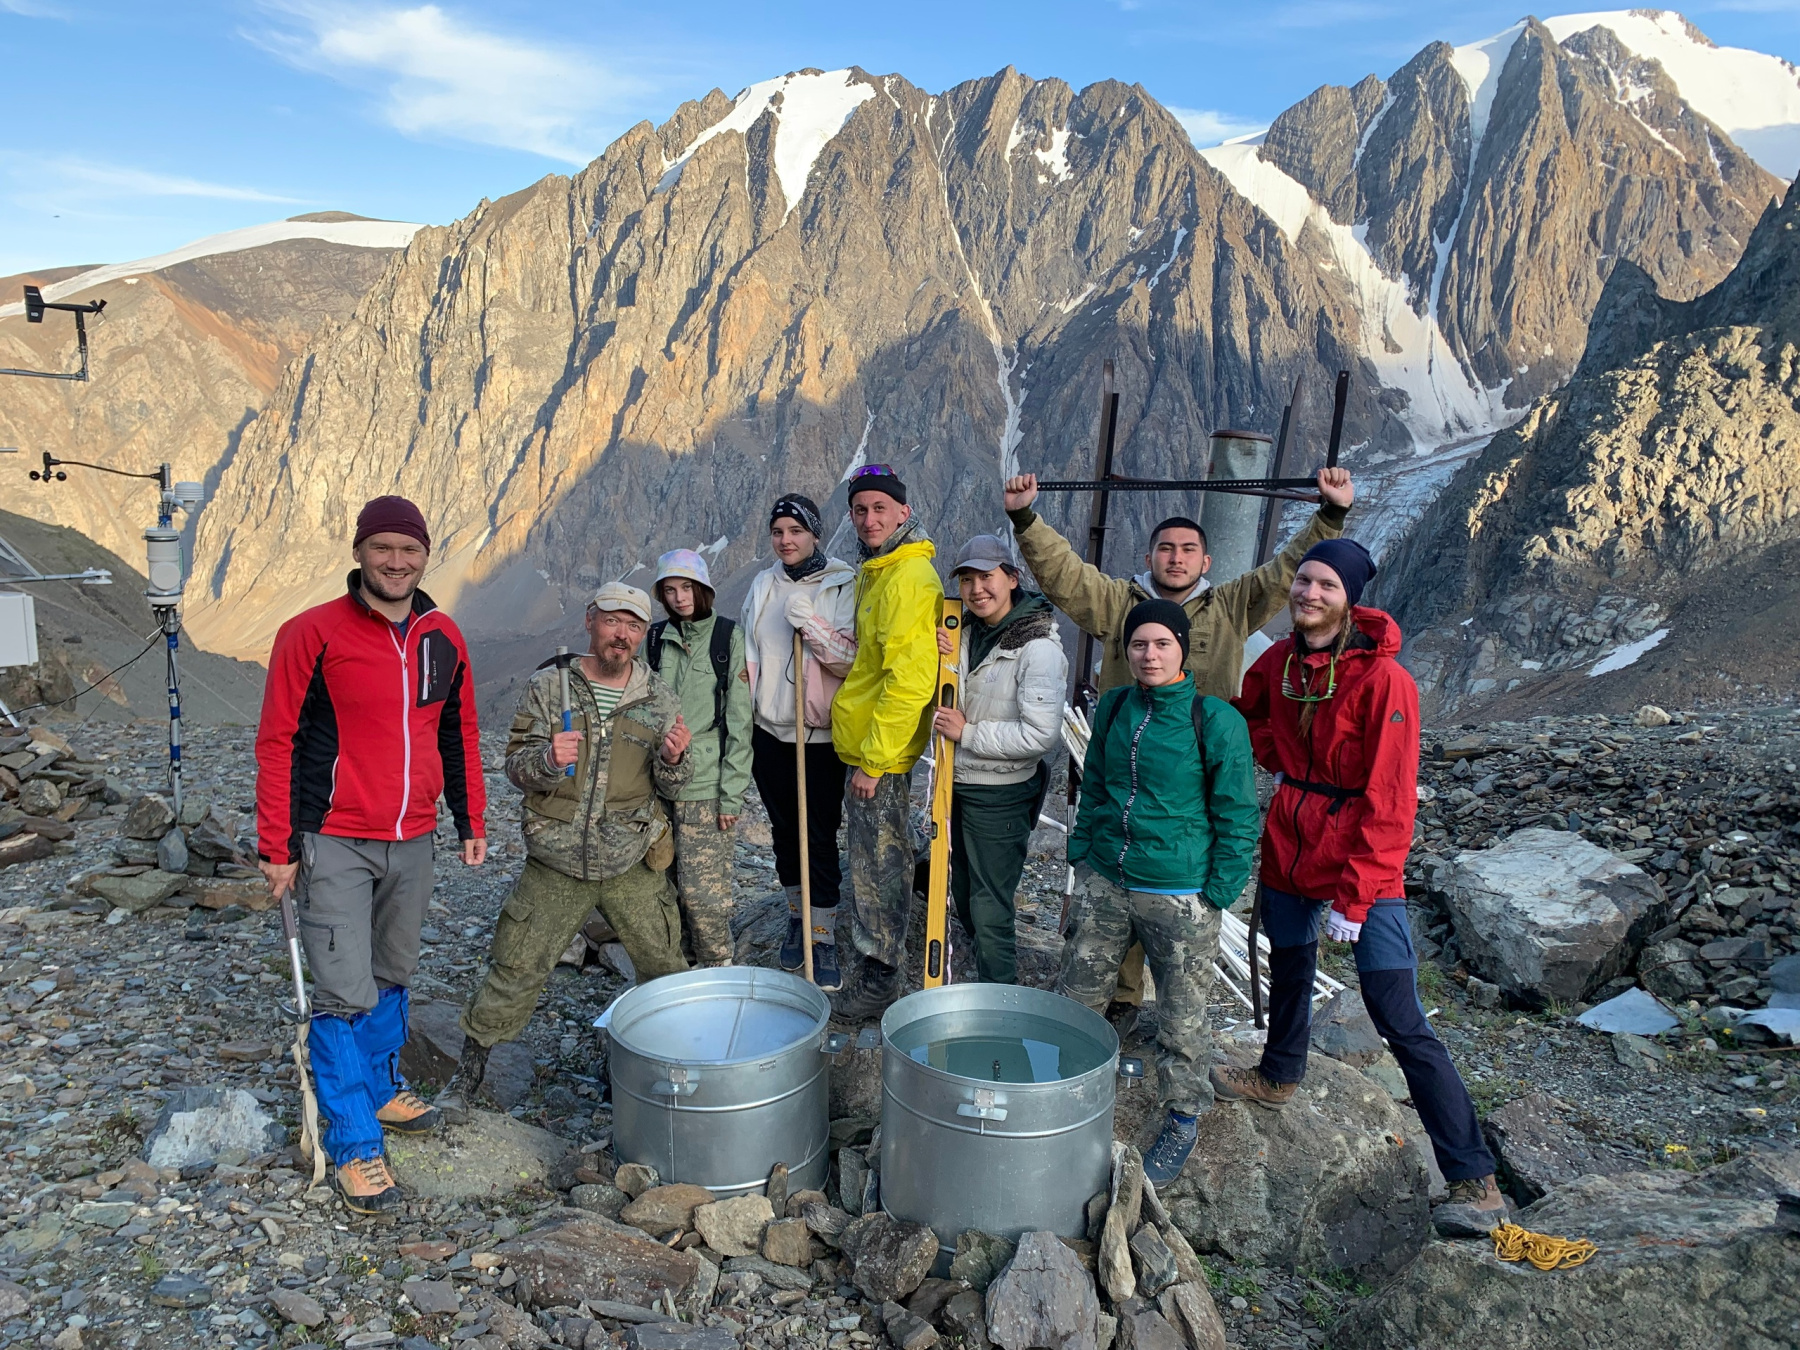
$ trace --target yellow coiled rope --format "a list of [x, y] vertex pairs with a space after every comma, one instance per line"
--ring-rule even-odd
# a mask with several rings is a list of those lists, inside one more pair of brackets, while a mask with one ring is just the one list
[[1541, 1271], [1571, 1268], [1583, 1264], [1597, 1254], [1599, 1248], [1587, 1239], [1570, 1239], [1535, 1233], [1511, 1223], [1501, 1223], [1492, 1232], [1496, 1258], [1509, 1262], [1525, 1261]]

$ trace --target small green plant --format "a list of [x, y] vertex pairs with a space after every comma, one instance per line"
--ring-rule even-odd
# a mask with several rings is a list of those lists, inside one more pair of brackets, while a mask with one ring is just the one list
[[1225, 1292], [1231, 1296], [1238, 1296], [1253, 1300], [1262, 1293], [1262, 1289], [1259, 1283], [1248, 1276], [1235, 1274], [1227, 1277], [1225, 1284]]
[[166, 1271], [153, 1249], [145, 1248], [140, 1251], [138, 1264], [140, 1276], [146, 1280], [153, 1282], [160, 1278]]
[[1226, 1278], [1223, 1271], [1204, 1258], [1200, 1258], [1199, 1263], [1211, 1288], [1215, 1291], [1221, 1290], [1225, 1287]]

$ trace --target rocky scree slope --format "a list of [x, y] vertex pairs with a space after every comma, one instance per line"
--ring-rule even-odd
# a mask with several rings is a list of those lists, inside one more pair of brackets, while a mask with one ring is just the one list
[[[1797, 606], [1780, 570], [1800, 529], [1800, 191], [1765, 214], [1737, 268], [1715, 289], [1686, 304], [1658, 298], [1641, 274], [1618, 274], [1596, 318], [1595, 350], [1565, 389], [1540, 401], [1455, 478], [1394, 557], [1376, 592], [1413, 635], [1407, 658], [1423, 686], [1449, 708], [1524, 685], [1517, 698], [1635, 702], [1648, 692], [1727, 696], [1733, 684], [1785, 696], [1795, 688], [1790, 639]], [[1610, 675], [1588, 679], [1598, 660], [1632, 642], [1650, 654]], [[1712, 678], [1729, 662], [1735, 679]]]

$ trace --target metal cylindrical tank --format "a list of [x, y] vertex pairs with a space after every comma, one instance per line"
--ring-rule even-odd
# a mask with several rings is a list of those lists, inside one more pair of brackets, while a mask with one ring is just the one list
[[1104, 1018], [1070, 999], [1030, 987], [965, 983], [921, 991], [896, 1002], [882, 1019], [881, 1199], [883, 1209], [896, 1218], [930, 1225], [945, 1244], [969, 1228], [1014, 1238], [1025, 1231], [1046, 1230], [1074, 1238], [1085, 1237], [1087, 1200], [1110, 1184], [1112, 1131], [1119, 1052], [1117, 1036]]
[[[1200, 522], [1206, 533], [1212, 562], [1209, 578], [1216, 584], [1234, 578], [1253, 569], [1265, 500], [1259, 497], [1216, 492], [1204, 493]], [[1270, 476], [1273, 445], [1269, 436], [1247, 431], [1227, 430], [1213, 432], [1208, 479], [1250, 479]]]
[[655, 980], [621, 995], [602, 1020], [609, 1033], [615, 1155], [619, 1161], [653, 1165], [665, 1183], [697, 1183], [723, 1198], [762, 1190], [775, 1163], [788, 1164], [793, 1189], [823, 1188], [828, 1170], [828, 1056], [840, 1047], [826, 1029], [830, 1013], [828, 997], [811, 983], [780, 970], [736, 966], [693, 970]]

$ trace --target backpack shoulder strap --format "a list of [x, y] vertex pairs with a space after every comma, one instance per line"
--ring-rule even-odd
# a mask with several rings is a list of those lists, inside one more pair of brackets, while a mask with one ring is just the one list
[[667, 620], [653, 622], [649, 630], [646, 645], [645, 658], [651, 670], [660, 674], [662, 655], [662, 638], [667, 626]]
[[724, 760], [727, 738], [726, 711], [729, 689], [731, 658], [731, 639], [735, 624], [729, 619], [721, 617], [715, 619], [709, 646], [709, 653], [715, 679], [715, 725], [719, 740], [719, 753], [721, 766]]
[[1202, 695], [1196, 692], [1191, 705], [1191, 714], [1196, 736], [1202, 771], [1203, 781], [1206, 773], [1207, 758], [1206, 739], [1204, 722], [1205, 718], [1204, 703], [1209, 696]]

